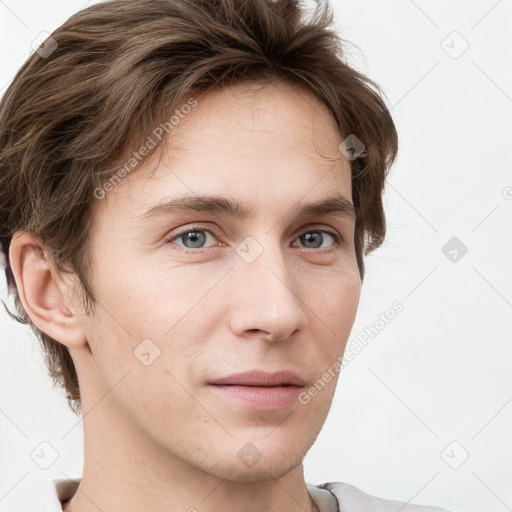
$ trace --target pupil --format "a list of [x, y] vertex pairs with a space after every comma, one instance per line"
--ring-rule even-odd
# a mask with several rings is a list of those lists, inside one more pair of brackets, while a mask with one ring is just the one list
[[[185, 246], [191, 248], [196, 248], [201, 247], [204, 243], [206, 238], [204, 233], [202, 232], [196, 232], [192, 231], [182, 235], [186, 238], [185, 239], [184, 241], [182, 237], [182, 241], [183, 241]], [[186, 242], [191, 242], [191, 245], [187, 245], [189, 244]]]
[[321, 246], [322, 242], [322, 234], [320, 233], [309, 233], [302, 236], [305, 238], [306, 246], [308, 242], [315, 241], [315, 238], [317, 243], [314, 243], [314, 248], [317, 248]]

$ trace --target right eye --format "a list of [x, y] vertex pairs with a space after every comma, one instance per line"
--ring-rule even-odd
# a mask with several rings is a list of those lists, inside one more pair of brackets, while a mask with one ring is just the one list
[[166, 240], [166, 244], [181, 242], [183, 248], [195, 252], [194, 249], [201, 249], [205, 248], [204, 244], [208, 241], [209, 236], [215, 239], [215, 235], [212, 231], [201, 226], [196, 226], [183, 229]]

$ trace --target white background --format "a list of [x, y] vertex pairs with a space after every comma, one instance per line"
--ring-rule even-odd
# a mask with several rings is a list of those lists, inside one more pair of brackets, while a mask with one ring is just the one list
[[[377, 496], [439, 506], [458, 512], [503, 512], [512, 510], [512, 271], [512, 168], [509, 152], [512, 142], [512, 0], [451, 1], [401, 0], [386, 2], [375, 0], [335, 0], [333, 4], [339, 32], [356, 46], [348, 46], [348, 60], [382, 86], [399, 131], [400, 156], [392, 171], [385, 197], [388, 223], [387, 243], [367, 260], [367, 273], [352, 340], [398, 300], [405, 308], [343, 369], [333, 405], [323, 430], [304, 462], [307, 482], [345, 481]], [[82, 425], [67, 406], [62, 394], [52, 388], [35, 340], [29, 331], [10, 319], [2, 309], [0, 313], [0, 512], [34, 510], [48, 479], [82, 474]], [[51, 32], [85, 4], [83, 0], [22, 1], [0, 0], [0, 94], [31, 51], [31, 41], [43, 31]], [[29, 455], [43, 440], [52, 444], [61, 456], [47, 471], [38, 467]], [[441, 250], [455, 236], [469, 249], [455, 264]], [[4, 276], [0, 278], [1, 297], [6, 299]]]

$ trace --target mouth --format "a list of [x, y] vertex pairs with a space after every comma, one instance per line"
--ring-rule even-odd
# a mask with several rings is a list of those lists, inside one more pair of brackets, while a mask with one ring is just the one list
[[220, 378], [210, 382], [210, 384], [219, 385], [239, 385], [246, 386], [269, 387], [292, 386], [297, 386], [301, 387], [305, 386], [305, 380], [295, 373], [288, 370], [282, 370], [271, 373], [259, 370], [252, 370], [232, 375], [226, 377]]
[[288, 407], [297, 402], [298, 395], [305, 386], [305, 381], [297, 374], [286, 370], [273, 373], [262, 372], [258, 370], [254, 370], [218, 379], [209, 383], [210, 388], [216, 395], [235, 402], [243, 406], [259, 410], [275, 410]]

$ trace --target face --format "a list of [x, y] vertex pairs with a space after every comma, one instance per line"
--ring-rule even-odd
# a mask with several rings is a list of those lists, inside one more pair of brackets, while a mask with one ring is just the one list
[[[93, 316], [80, 318], [91, 350], [91, 366], [78, 364], [82, 386], [95, 379], [94, 386], [106, 390], [111, 414], [128, 418], [151, 443], [185, 463], [223, 478], [240, 481], [277, 479], [299, 465], [322, 427], [331, 403], [338, 374], [331, 369], [345, 348], [356, 314], [361, 285], [354, 248], [354, 220], [343, 200], [352, 203], [350, 165], [337, 148], [342, 138], [326, 107], [313, 97], [287, 84], [259, 89], [253, 83], [218, 90], [197, 98], [197, 105], [173, 128], [164, 158], [157, 168], [147, 164], [127, 176], [95, 204], [91, 232], [91, 286], [98, 301]], [[304, 388], [271, 388], [212, 385], [213, 381], [251, 370], [271, 373], [286, 370], [301, 378]], [[330, 369], [333, 377], [311, 394], [307, 391]], [[337, 197], [325, 210], [302, 207]], [[234, 212], [225, 206], [231, 202], [239, 208]], [[181, 208], [169, 204], [182, 199]], [[258, 462], [248, 464], [247, 454]]]

